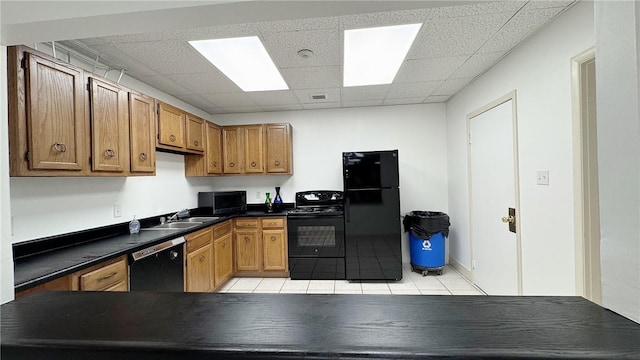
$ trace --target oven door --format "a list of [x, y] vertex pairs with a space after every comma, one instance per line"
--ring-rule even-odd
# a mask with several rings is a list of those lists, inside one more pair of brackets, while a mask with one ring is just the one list
[[288, 236], [289, 242], [288, 247], [289, 253], [289, 257], [343, 257], [345, 252], [344, 247], [344, 216], [330, 216], [298, 215], [292, 216], [290, 215], [287, 220], [288, 226]]

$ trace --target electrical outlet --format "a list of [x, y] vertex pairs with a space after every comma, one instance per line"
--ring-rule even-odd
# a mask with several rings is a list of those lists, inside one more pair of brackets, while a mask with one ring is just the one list
[[114, 204], [113, 207], [113, 216], [114, 218], [118, 218], [122, 216], [122, 209], [120, 204]]
[[537, 185], [549, 185], [549, 171], [547, 170], [540, 170], [542, 171], [537, 171]]
[[256, 191], [256, 199], [261, 199], [261, 195], [260, 191]]

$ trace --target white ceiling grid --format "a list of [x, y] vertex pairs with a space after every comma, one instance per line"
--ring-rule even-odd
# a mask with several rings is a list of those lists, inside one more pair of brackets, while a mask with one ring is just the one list
[[[153, 33], [116, 36], [79, 40], [83, 44], [100, 53], [103, 57], [127, 67], [127, 74], [213, 114], [224, 113], [273, 111], [444, 102], [475, 78], [491, 67], [522, 41], [572, 4], [573, 0], [559, 1], [521, 1], [515, 0], [442, 7], [318, 18], [220, 26]], [[405, 24], [420, 23], [424, 24], [392, 84], [342, 88], [342, 55], [343, 31], [347, 29]], [[186, 41], [216, 38], [251, 36], [259, 36], [291, 90], [245, 93], [191, 47]], [[303, 58], [296, 54], [301, 49], [313, 50], [313, 57]], [[325, 100], [313, 100], [310, 95], [326, 94]]]

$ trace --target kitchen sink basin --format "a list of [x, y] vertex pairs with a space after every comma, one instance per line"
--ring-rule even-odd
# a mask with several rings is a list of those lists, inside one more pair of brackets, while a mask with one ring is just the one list
[[200, 225], [203, 222], [198, 222], [192, 221], [194, 222], [176, 222], [161, 224], [153, 227], [140, 229], [143, 230], [157, 230], [178, 229], [186, 229]]
[[211, 221], [218, 219], [220, 217], [192, 217], [184, 219], [183, 219], [176, 221], [179, 223], [191, 223], [195, 222], [199, 223]]

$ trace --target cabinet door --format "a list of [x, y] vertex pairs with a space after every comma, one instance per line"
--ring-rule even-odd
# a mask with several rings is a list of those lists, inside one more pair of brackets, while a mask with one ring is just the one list
[[158, 134], [158, 143], [162, 145], [178, 148], [185, 148], [185, 113], [179, 109], [164, 103], [159, 102]]
[[187, 254], [186, 259], [186, 292], [210, 292], [213, 288], [213, 248], [211, 242], [209, 244], [194, 251]]
[[186, 129], [186, 145], [187, 149], [198, 151], [204, 151], [204, 144], [203, 140], [204, 126], [205, 121], [188, 113], [186, 116], [187, 131]]
[[206, 122], [206, 134], [207, 144], [206, 149], [207, 165], [207, 174], [217, 175], [222, 174], [222, 133], [220, 127], [210, 122]]
[[245, 173], [264, 173], [263, 158], [263, 127], [260, 125], [244, 126], [245, 140], [244, 154], [245, 158], [244, 167]]
[[84, 104], [83, 73], [79, 70], [61, 65], [32, 54], [26, 53], [26, 107], [29, 169], [36, 170], [81, 170], [87, 158], [85, 149]]
[[127, 92], [119, 87], [94, 78], [89, 78], [90, 94], [90, 114], [92, 149], [92, 171], [122, 172], [129, 168], [128, 159], [128, 111]]
[[268, 124], [266, 127], [266, 173], [284, 173], [288, 174], [292, 173], [290, 160], [291, 158], [291, 149], [290, 126], [289, 124]]
[[271, 270], [286, 271], [287, 264], [286, 243], [284, 229], [280, 229], [278, 230], [263, 230], [262, 236], [263, 238], [263, 269], [267, 271]]
[[242, 149], [243, 140], [241, 135], [243, 130], [239, 127], [223, 127], [223, 158], [224, 156], [223, 171], [226, 174], [242, 174], [242, 165], [241, 161], [243, 152]]
[[131, 172], [155, 173], [155, 144], [156, 136], [155, 123], [154, 100], [150, 97], [129, 93], [129, 106], [130, 134]]
[[214, 241], [214, 285], [217, 286], [231, 277], [233, 272], [232, 255], [232, 251], [231, 232]]
[[244, 229], [238, 230], [237, 228], [235, 233], [236, 245], [236, 269], [239, 271], [261, 271], [261, 255], [259, 237], [257, 229]]

